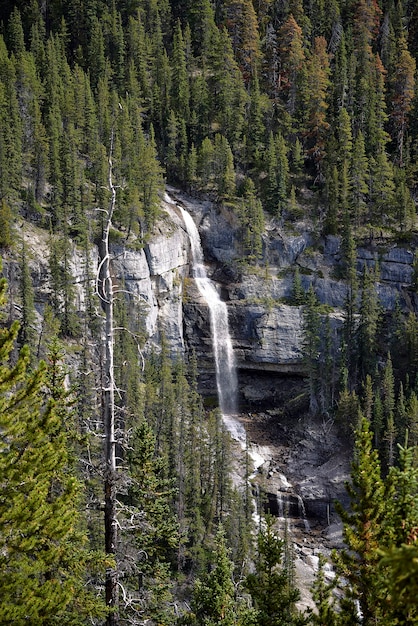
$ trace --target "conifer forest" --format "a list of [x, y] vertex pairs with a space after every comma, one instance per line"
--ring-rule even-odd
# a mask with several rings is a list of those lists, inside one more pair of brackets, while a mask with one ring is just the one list
[[[0, 0], [0, 626], [376, 626], [418, 625], [418, 0]], [[295, 532], [288, 507], [304, 506], [301, 495], [275, 505], [259, 485], [269, 479], [266, 462], [254, 470], [252, 432], [263, 419], [266, 446], [299, 429], [307, 442], [314, 428], [323, 429], [315, 454], [321, 455], [328, 437], [348, 460], [342, 498], [329, 495], [320, 528], [339, 527], [340, 543], [326, 550], [315, 548], [315, 570], [305, 605], [295, 565]], [[216, 383], [214, 363], [230, 343], [212, 341], [204, 286], [212, 279], [217, 286], [214, 308], [228, 310], [237, 378], [227, 379], [228, 393], [237, 397], [225, 412], [219, 386], [227, 380], [222, 368]], [[190, 233], [183, 209], [189, 209], [202, 237]], [[227, 412], [242, 438], [231, 433]]]

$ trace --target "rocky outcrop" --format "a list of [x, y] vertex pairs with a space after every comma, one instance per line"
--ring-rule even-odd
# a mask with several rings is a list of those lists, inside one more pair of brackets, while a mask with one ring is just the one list
[[[197, 201], [170, 189], [162, 202], [162, 216], [152, 235], [143, 247], [131, 242], [113, 245], [113, 271], [121, 288], [129, 293], [132, 305], [140, 316], [150, 345], [159, 345], [163, 332], [173, 353], [194, 348], [199, 361], [201, 373], [201, 389], [210, 394], [216, 391], [208, 309], [194, 286], [190, 271], [190, 245], [177, 203], [183, 205], [193, 216], [200, 231], [208, 270], [228, 305], [230, 327], [241, 383], [242, 400], [253, 406], [263, 397], [274, 403], [277, 397], [275, 376], [305, 376], [301, 351], [302, 307], [291, 306], [294, 270], [297, 265], [303, 289], [308, 290], [312, 284], [320, 302], [329, 307], [331, 322], [336, 332], [342, 321], [342, 312], [347, 294], [347, 285], [337, 277], [341, 254], [341, 239], [337, 236], [316, 237], [302, 224], [296, 224], [294, 232], [286, 232], [275, 219], [268, 221], [263, 238], [263, 257], [257, 267], [244, 267], [239, 262], [241, 255], [240, 230], [236, 215], [226, 208], [219, 208], [207, 201]], [[406, 310], [417, 309], [416, 293], [410, 286], [414, 280], [414, 253], [405, 245], [392, 245], [374, 240], [358, 248], [357, 263], [359, 273], [365, 265], [379, 267], [380, 279], [376, 287], [382, 307], [392, 311], [398, 303]], [[36, 292], [36, 303], [40, 321], [44, 305], [50, 295], [48, 259], [48, 234], [34, 226], [26, 226], [31, 272]], [[71, 263], [78, 309], [82, 311], [85, 305], [85, 258], [74, 244]], [[12, 278], [19, 273], [17, 264], [5, 258], [5, 273]], [[90, 275], [94, 275], [98, 262], [97, 250], [93, 248], [90, 254]], [[19, 307], [17, 297], [14, 306]]]
[[[273, 218], [268, 222], [263, 240], [263, 256], [257, 268], [244, 269], [237, 262], [241, 255], [239, 225], [234, 215], [225, 209], [217, 209], [205, 202], [195, 203], [177, 193], [176, 200], [184, 204], [198, 224], [207, 261], [228, 305], [231, 331], [239, 368], [282, 374], [304, 373], [301, 357], [301, 311], [299, 307], [289, 306], [288, 302], [292, 294], [294, 270], [298, 266], [302, 286], [307, 291], [312, 284], [319, 301], [329, 307], [332, 325], [336, 328], [341, 325], [343, 308], [347, 295], [347, 286], [344, 280], [339, 279], [341, 255], [341, 236], [316, 237], [301, 224], [294, 225], [299, 233], [287, 233]], [[367, 245], [359, 247], [357, 253], [357, 268], [360, 274], [364, 266], [379, 268], [380, 279], [375, 285], [382, 309], [392, 311], [398, 304], [405, 310], [416, 310], [418, 303], [412, 285], [414, 278], [414, 253], [406, 246], [370, 239]], [[203, 311], [188, 318], [189, 305], [185, 310], [188, 335], [201, 335], [206, 316]], [[198, 324], [193, 331], [193, 318]]]
[[182, 302], [184, 280], [189, 270], [189, 242], [181, 219], [173, 204], [167, 198], [162, 204], [165, 213], [158, 223], [152, 236], [143, 249], [130, 250], [125, 247], [113, 250], [115, 256], [114, 269], [117, 278], [124, 282], [124, 286], [142, 313], [149, 342], [160, 346], [161, 333], [163, 333], [171, 352], [184, 351]]
[[302, 338], [301, 329], [301, 307], [292, 307], [281, 303], [271, 307], [260, 304], [235, 304], [231, 307], [229, 316], [238, 367], [242, 369], [251, 369], [288, 374], [301, 371], [301, 342]]

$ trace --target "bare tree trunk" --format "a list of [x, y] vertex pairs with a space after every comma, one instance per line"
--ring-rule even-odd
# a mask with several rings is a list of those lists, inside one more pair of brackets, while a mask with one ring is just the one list
[[[113, 132], [112, 132], [109, 162], [109, 172], [108, 179], [111, 198], [109, 210], [107, 211], [103, 231], [101, 250], [101, 260], [98, 272], [98, 291], [105, 315], [105, 347], [104, 380], [102, 391], [103, 399], [102, 403], [105, 449], [105, 470], [104, 487], [105, 505], [104, 514], [105, 536], [105, 552], [115, 558], [118, 536], [118, 529], [116, 507], [116, 486], [117, 478], [115, 428], [115, 411], [114, 394], [115, 390], [114, 377], [114, 335], [113, 314], [114, 288], [110, 265], [109, 236], [116, 199], [116, 189], [113, 183], [112, 174]], [[112, 610], [107, 619], [107, 626], [115, 626], [119, 623], [118, 606], [118, 575], [117, 562], [114, 567], [107, 569], [105, 587], [106, 605]]]

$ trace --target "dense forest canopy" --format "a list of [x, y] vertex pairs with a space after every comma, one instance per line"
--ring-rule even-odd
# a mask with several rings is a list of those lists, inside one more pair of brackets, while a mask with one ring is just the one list
[[[356, 245], [362, 241], [417, 243], [416, 204], [418, 193], [418, 107], [416, 69], [418, 50], [418, 4], [413, 0], [142, 0], [0, 1], [0, 244], [4, 260], [18, 259], [20, 292], [6, 294], [6, 284], [1, 282], [0, 383], [1, 480], [0, 513], [0, 623], [11, 624], [141, 624], [344, 625], [361, 623], [392, 626], [416, 622], [417, 566], [418, 322], [415, 311], [382, 312], [376, 295], [377, 265], [357, 272]], [[291, 551], [268, 516], [254, 547], [252, 539], [252, 506], [248, 483], [240, 490], [232, 485], [230, 444], [217, 410], [209, 411], [198, 394], [196, 358], [172, 360], [163, 337], [160, 352], [141, 357], [146, 334], [140, 308], [124, 297], [114, 301], [115, 328], [128, 330], [114, 335], [117, 455], [124, 465], [109, 489], [117, 491], [119, 546], [105, 549], [103, 525], [103, 478], [100, 388], [104, 389], [101, 349], [103, 300], [95, 293], [90, 254], [95, 244], [104, 260], [103, 240], [138, 251], [146, 244], [161, 213], [160, 201], [165, 182], [226, 207], [235, 216], [241, 242], [241, 268], [255, 267], [262, 257], [266, 217], [288, 229], [301, 221], [311, 225], [317, 236], [341, 235], [342, 260], [336, 271], [348, 287], [337, 364], [332, 363], [326, 307], [320, 305], [313, 289], [305, 292], [295, 269], [292, 305], [303, 306], [303, 348], [310, 413], [335, 417], [343, 433], [356, 441], [348, 512], [341, 509], [347, 549], [334, 556], [334, 568], [350, 584], [344, 600], [337, 602], [320, 569], [314, 590], [317, 613], [303, 616], [297, 611]], [[23, 221], [47, 233], [51, 296], [43, 305], [41, 333], [35, 331], [34, 297], [25, 238], [16, 235]], [[77, 313], [70, 257], [73, 243], [83, 255], [83, 315]], [[109, 613], [103, 590], [110, 570], [117, 573], [118, 607]], [[78, 362], [67, 386], [62, 346]], [[16, 301], [21, 326], [13, 322]], [[105, 222], [112, 205], [112, 224]]]

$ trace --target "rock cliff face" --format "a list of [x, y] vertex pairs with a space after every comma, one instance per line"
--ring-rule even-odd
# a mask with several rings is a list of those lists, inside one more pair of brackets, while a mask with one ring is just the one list
[[164, 201], [162, 205], [164, 213], [156, 228], [150, 241], [143, 249], [138, 250], [114, 249], [114, 269], [117, 279], [124, 282], [125, 288], [143, 310], [144, 323], [150, 344], [160, 345], [161, 333], [164, 334], [172, 352], [184, 352], [182, 300], [184, 280], [189, 270], [189, 243], [182, 221], [173, 205]]
[[[319, 301], [329, 306], [332, 323], [336, 329], [341, 323], [343, 306], [347, 290], [344, 282], [336, 278], [340, 252], [340, 237], [329, 236], [318, 240], [302, 225], [296, 224], [294, 233], [287, 233], [272, 219], [267, 225], [263, 240], [263, 257], [256, 268], [243, 268], [239, 261], [241, 256], [239, 223], [231, 211], [217, 207], [208, 202], [197, 202], [170, 188], [162, 203], [163, 214], [153, 235], [142, 250], [114, 244], [113, 270], [118, 281], [130, 293], [133, 302], [140, 310], [149, 345], [158, 345], [163, 332], [173, 353], [194, 348], [200, 362], [202, 390], [209, 395], [216, 392], [208, 310], [194, 285], [190, 267], [190, 244], [177, 204], [184, 206], [192, 215], [199, 229], [209, 273], [220, 289], [222, 299], [227, 302], [231, 332], [241, 383], [241, 400], [251, 406], [275, 404], [277, 397], [277, 377], [286, 377], [291, 380], [305, 375], [301, 354], [301, 307], [288, 305], [292, 290], [294, 268], [298, 266], [303, 287], [307, 290], [312, 283]], [[358, 249], [357, 268], [379, 264], [380, 276], [377, 289], [382, 308], [390, 311], [398, 303], [406, 310], [418, 309], [417, 295], [411, 287], [414, 277], [414, 253], [406, 246], [392, 245], [370, 238], [366, 245]], [[22, 226], [27, 244], [40, 324], [43, 308], [51, 290], [48, 265], [48, 234], [34, 226]], [[73, 246], [71, 265], [76, 290], [77, 308], [82, 310], [84, 306], [85, 260], [81, 251]], [[13, 282], [18, 273], [18, 263], [5, 257], [4, 272]], [[90, 252], [90, 275], [94, 275], [98, 262], [97, 249]], [[19, 310], [18, 297], [10, 305]]]
[[[335, 332], [342, 325], [344, 303], [347, 295], [347, 287], [344, 281], [337, 278], [341, 251], [341, 238], [336, 236], [316, 237], [301, 224], [295, 224], [295, 233], [288, 234], [273, 220], [268, 223], [263, 239], [263, 256], [257, 268], [243, 268], [239, 261], [241, 255], [239, 225], [233, 215], [225, 209], [218, 209], [207, 202], [196, 202], [171, 189], [171, 198], [185, 207], [193, 216], [199, 228], [210, 275], [219, 287], [222, 297], [228, 304], [230, 326], [240, 377], [241, 401], [251, 406], [274, 404], [277, 398], [277, 381], [282, 377], [303, 377], [305, 373], [301, 355], [301, 334], [302, 307], [288, 305], [292, 293], [294, 269], [298, 266], [302, 285], [307, 291], [311, 283], [320, 302], [328, 306], [331, 324]], [[414, 253], [406, 246], [393, 244], [372, 237], [357, 251], [357, 267], [360, 272], [365, 265], [379, 267], [380, 279], [376, 287], [382, 309], [392, 311], [398, 303], [404, 310], [416, 310], [418, 306], [417, 297], [412, 286], [414, 278]], [[189, 280], [184, 299], [184, 335], [187, 345], [195, 350], [202, 365], [202, 388], [208, 393], [214, 392], [213, 373], [208, 316], [206, 308]]]

